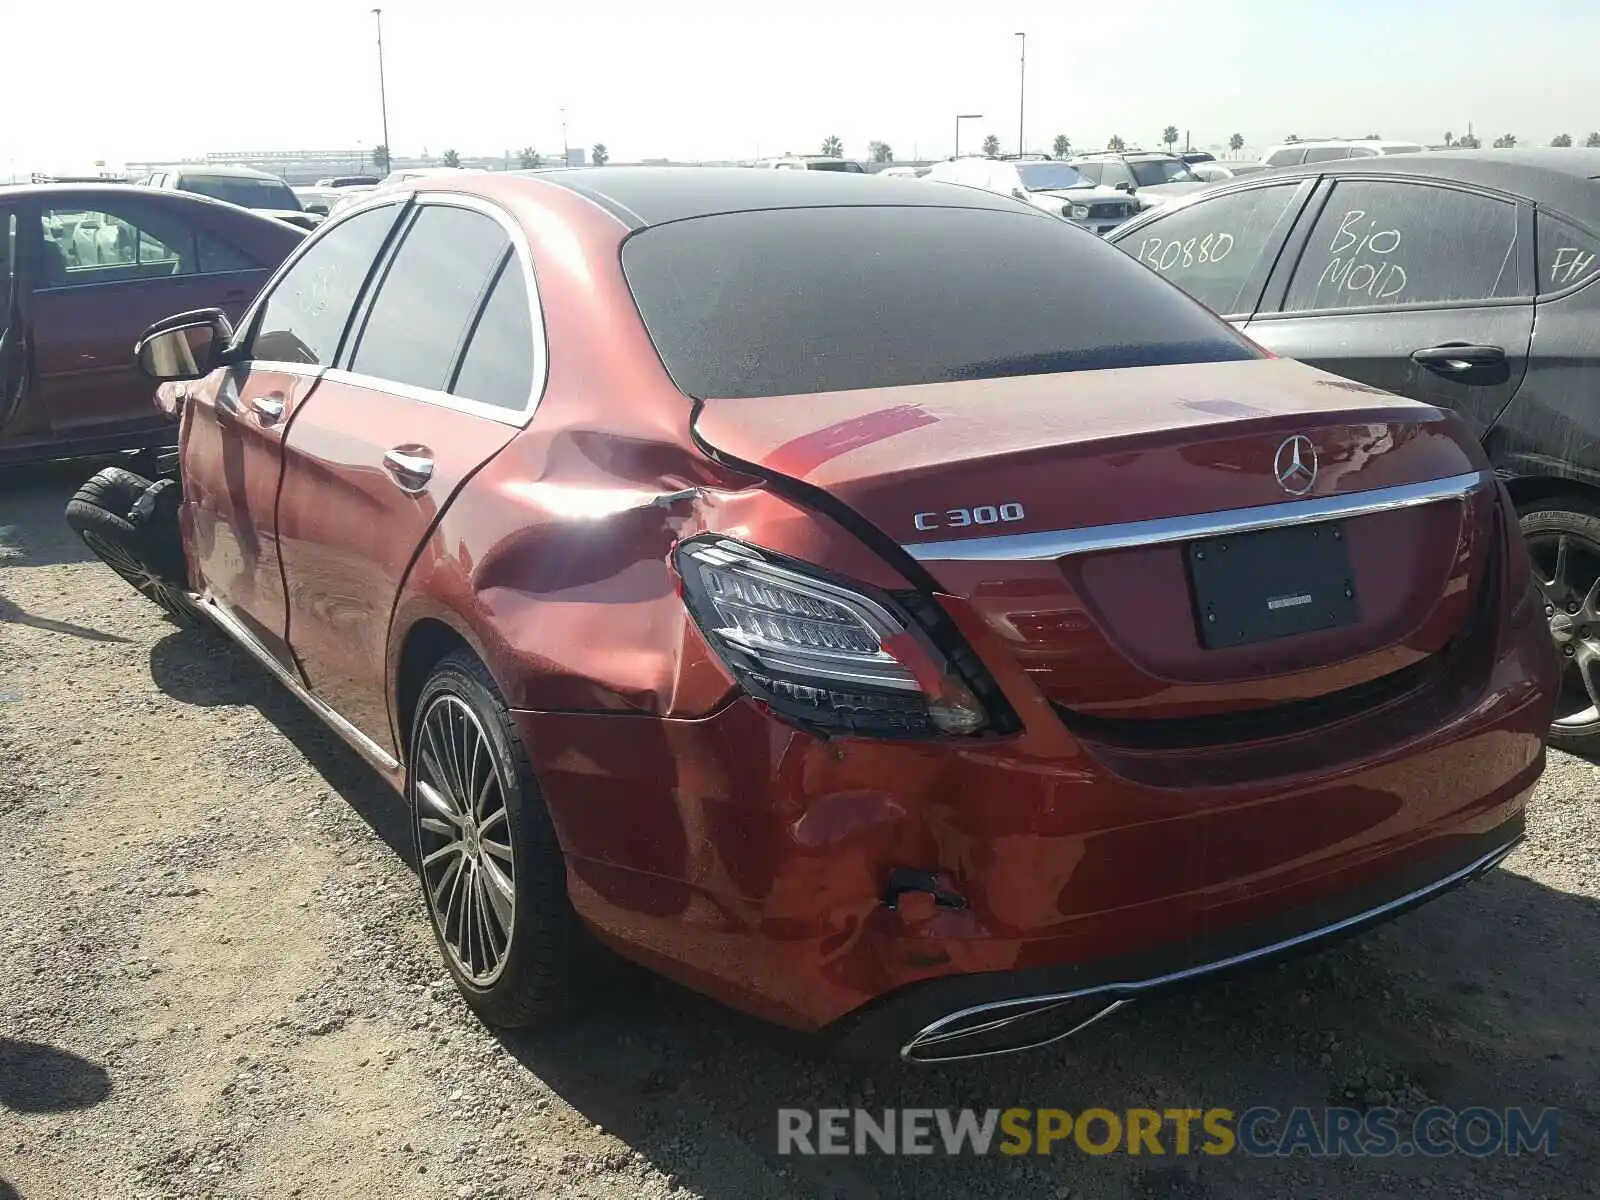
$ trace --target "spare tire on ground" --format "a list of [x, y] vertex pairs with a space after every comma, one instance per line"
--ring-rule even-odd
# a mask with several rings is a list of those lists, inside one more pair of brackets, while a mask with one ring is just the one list
[[65, 513], [68, 524], [98, 557], [182, 626], [198, 625], [201, 617], [190, 598], [178, 518], [179, 483], [173, 479], [154, 481], [119, 467], [107, 467], [87, 480], [67, 503]]

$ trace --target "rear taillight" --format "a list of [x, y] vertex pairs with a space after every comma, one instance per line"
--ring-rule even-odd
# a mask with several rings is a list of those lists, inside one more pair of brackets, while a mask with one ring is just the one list
[[912, 619], [887, 595], [825, 577], [818, 571], [728, 539], [711, 537], [686, 540], [676, 551], [685, 602], [698, 627], [742, 688], [780, 715], [819, 732], [884, 737], [915, 737], [974, 734], [989, 725], [988, 714], [958, 673]]

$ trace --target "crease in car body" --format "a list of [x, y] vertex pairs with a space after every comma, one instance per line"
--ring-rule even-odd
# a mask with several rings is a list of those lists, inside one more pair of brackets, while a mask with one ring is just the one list
[[[302, 543], [279, 561], [307, 687], [347, 741], [383, 721], [397, 756], [386, 776], [410, 801], [428, 919], [463, 996], [492, 1023], [520, 1025], [570, 1012], [585, 938], [766, 1020], [903, 1057], [1002, 1052], [1039, 1041], [1002, 1018], [1018, 1008], [1074, 1031], [1059, 998], [1153, 988], [1333, 937], [1470, 877], [1520, 836], [1522, 806], [1542, 767], [1555, 653], [1528, 600], [1531, 577], [1480, 446], [1457, 418], [1267, 356], [1100, 240], [981, 192], [906, 199], [904, 184], [807, 173], [598, 169], [418, 185], [496, 203], [524, 234], [539, 293], [511, 304], [450, 253], [422, 311], [449, 312], [360, 375], [326, 376], [287, 426], [308, 461], [281, 467], [272, 520]], [[1290, 530], [1328, 540], [1303, 552], [1341, 571], [1357, 620], [1317, 619], [1205, 646], [1202, 621], [1233, 602], [1188, 570], [1186, 554]], [[546, 347], [542, 398], [520, 426], [442, 400], [400, 421], [420, 372], [413, 345], [453, 358], [455, 387], [481, 338], [498, 351], [472, 389], [524, 404], [535, 326]], [[377, 258], [400, 262], [420, 221], [350, 260], [355, 370], [405, 272], [373, 274]], [[414, 440], [449, 454], [423, 509], [374, 466], [382, 440]], [[472, 924], [452, 898], [462, 877], [512, 888], [518, 923]], [[1265, 573], [1241, 604], [1338, 586], [1262, 555]], [[1306, 443], [1311, 480], [1275, 477], [1284, 446]], [[924, 511], [984, 513], [947, 531], [915, 528]], [[353, 246], [363, 235], [354, 209], [318, 234]], [[201, 491], [219, 468], [193, 442], [187, 466]], [[339, 599], [373, 625], [340, 643]], [[347, 473], [338, 487], [319, 487], [318, 461]], [[298, 590], [292, 552], [321, 575]], [[531, 921], [550, 941], [517, 941]]]

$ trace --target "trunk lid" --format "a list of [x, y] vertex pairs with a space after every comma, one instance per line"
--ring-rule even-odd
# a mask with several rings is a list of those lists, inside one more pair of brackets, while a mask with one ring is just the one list
[[[1059, 534], [1268, 508], [1256, 523], [1301, 522], [1320, 508], [1364, 507], [1363, 493], [1387, 497], [1431, 491], [1429, 483], [1483, 471], [1482, 451], [1451, 415], [1284, 359], [1018, 377], [769, 399], [706, 400], [696, 420], [696, 435], [724, 455], [824, 490], [913, 553], [946, 593], [971, 606], [1052, 702], [1088, 716], [1142, 718], [1208, 715], [1318, 698], [1395, 674], [1442, 650], [1468, 617], [1481, 574], [1494, 504], [1491, 488], [1300, 527], [1343, 542], [1343, 551], [1319, 549], [1300, 535], [1281, 545], [1242, 533], [1231, 544], [1239, 570], [1216, 571], [1218, 538], [1181, 536], [1184, 525], [1140, 525], [1127, 536], [1056, 555]], [[1225, 622], [1265, 601], [1301, 608], [1300, 573], [1273, 564], [1304, 559], [1307, 590], [1322, 607], [1329, 572], [1348, 578], [1350, 603], [1300, 629], [1286, 612], [1228, 645], [1201, 615], [1218, 602]], [[1315, 477], [1293, 471], [1292, 438]], [[1256, 582], [1283, 595], [1249, 595]], [[1209, 566], [1192, 557], [1211, 549]]]

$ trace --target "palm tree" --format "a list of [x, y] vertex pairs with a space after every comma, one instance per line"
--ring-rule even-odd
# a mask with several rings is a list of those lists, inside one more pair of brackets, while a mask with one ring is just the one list
[[892, 163], [893, 159], [892, 148], [885, 142], [876, 140], [869, 142], [868, 153], [872, 162], [882, 164]]
[[1507, 133], [1495, 139], [1493, 146], [1496, 148], [1514, 148], [1517, 142], [1515, 135]]
[[592, 148], [591, 154], [594, 165], [599, 166], [605, 165], [609, 160], [609, 153], [605, 143], [596, 143]]
[[371, 157], [374, 167], [380, 172], [386, 174], [390, 171], [390, 152], [386, 145], [378, 144], [371, 150]]
[[1120, 136], [1114, 134], [1109, 139], [1107, 145], [1108, 150], [1120, 153], [1125, 150], [1125, 142]]
[[443, 159], [443, 165], [452, 168], [460, 166], [460, 161], [459, 154], [453, 149], [448, 149], [444, 152]]
[[1447, 131], [1444, 136], [1444, 143], [1446, 147], [1451, 147], [1454, 143], [1454, 136], [1452, 132]]
[[1553, 147], [1568, 148], [1573, 145], [1572, 137], [1568, 134], [1563, 133], [1558, 135], [1552, 139], [1550, 145]]
[[821, 148], [822, 155], [827, 157], [842, 158], [842, 142], [836, 135], [830, 135], [824, 139]]
[[1179, 137], [1179, 131], [1175, 125], [1167, 125], [1163, 131], [1162, 140], [1170, 152], [1175, 145]]
[[991, 134], [984, 138], [981, 146], [982, 152], [985, 156], [991, 157], [995, 157], [999, 155], [1001, 148], [1000, 140], [997, 135]]
[[1600, 148], [1600, 132], [1592, 132], [1587, 138], [1585, 143], [1586, 147], [1593, 148]]
[[519, 157], [521, 168], [526, 170], [536, 169], [542, 165], [542, 157], [532, 145], [524, 147], [520, 152]]
[[1230, 152], [1237, 153], [1241, 151], [1244, 145], [1244, 139], [1240, 133], [1235, 133], [1230, 136], [1229, 143]]
[[1064, 158], [1070, 156], [1072, 152], [1072, 146], [1070, 138], [1065, 133], [1056, 135], [1052, 147], [1054, 155], [1059, 158]]

